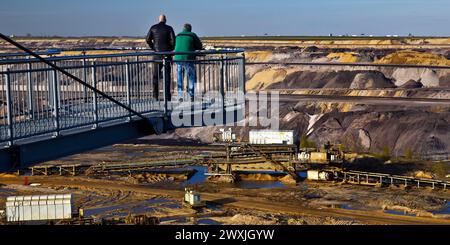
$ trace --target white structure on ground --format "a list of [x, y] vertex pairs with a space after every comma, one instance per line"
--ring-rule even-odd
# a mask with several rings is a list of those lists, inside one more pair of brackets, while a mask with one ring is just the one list
[[292, 131], [267, 130], [266, 130], [253, 130], [249, 132], [249, 143], [252, 144], [294, 144], [294, 132]]
[[8, 222], [37, 221], [71, 219], [72, 217], [72, 194], [61, 194], [59, 195], [46, 195], [24, 196], [11, 196], [7, 198], [6, 205], [6, 217]]

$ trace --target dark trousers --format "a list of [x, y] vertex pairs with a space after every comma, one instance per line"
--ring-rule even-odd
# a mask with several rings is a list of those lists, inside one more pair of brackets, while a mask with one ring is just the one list
[[159, 100], [159, 81], [163, 79], [163, 71], [165, 71], [165, 80], [163, 81], [164, 85], [163, 85], [165, 90], [168, 91], [168, 96], [167, 100], [170, 101], [171, 99], [171, 65], [172, 57], [162, 56], [155, 56], [154, 59], [157, 60], [161, 60], [166, 59], [166, 63], [165, 68], [162, 62], [154, 63], [153, 74], [153, 95], [154, 99]]

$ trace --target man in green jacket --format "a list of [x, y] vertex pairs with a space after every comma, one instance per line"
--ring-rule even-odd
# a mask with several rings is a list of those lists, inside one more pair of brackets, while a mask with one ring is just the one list
[[[183, 82], [184, 72], [186, 71], [188, 75], [189, 85], [189, 94], [192, 100], [194, 98], [194, 94], [196, 79], [196, 72], [194, 64], [195, 60], [195, 55], [189, 54], [174, 55], [174, 60], [177, 65], [178, 94], [179, 98], [182, 98], [183, 92]], [[176, 36], [175, 48], [174, 52], [191, 52], [202, 49], [202, 44], [200, 40], [196, 34], [192, 32], [192, 26], [189, 24], [185, 24], [183, 31]]]

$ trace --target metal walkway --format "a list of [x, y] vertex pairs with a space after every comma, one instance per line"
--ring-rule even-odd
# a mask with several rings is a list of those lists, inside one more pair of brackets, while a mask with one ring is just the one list
[[[162, 133], [167, 130], [179, 127], [204, 126], [204, 121], [195, 124], [179, 125], [173, 122], [172, 116], [175, 111], [184, 118], [190, 116], [193, 123], [196, 116], [203, 116], [207, 113], [214, 115], [221, 115], [221, 124], [240, 120], [239, 112], [245, 104], [245, 98], [236, 98], [244, 95], [244, 72], [245, 58], [242, 50], [201, 51], [193, 53], [198, 57], [195, 61], [188, 61], [194, 65], [196, 72], [195, 94], [193, 101], [186, 95], [187, 79], [184, 79], [182, 95], [178, 95], [176, 70], [178, 63], [166, 58], [176, 53], [139, 52], [118, 54], [47, 57], [44, 63], [40, 58], [19, 56], [0, 60], [0, 171], [8, 171], [88, 150], [155, 133]], [[166, 78], [171, 82], [170, 88], [165, 88], [163, 82]], [[153, 91], [154, 83], [158, 84], [158, 91]], [[234, 113], [234, 117], [228, 116], [230, 111]]]

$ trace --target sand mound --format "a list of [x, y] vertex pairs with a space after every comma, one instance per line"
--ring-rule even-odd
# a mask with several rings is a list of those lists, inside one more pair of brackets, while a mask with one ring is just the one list
[[266, 62], [270, 60], [273, 54], [273, 52], [271, 51], [255, 51], [251, 52], [246, 52], [245, 54], [247, 63], [248, 62]]
[[269, 175], [271, 174], [265, 174], [259, 173], [257, 174], [242, 174], [239, 176], [241, 180], [261, 181], [277, 181], [279, 178], [275, 176]]
[[418, 178], [432, 179], [433, 177], [431, 173], [427, 173], [423, 171], [416, 171], [414, 174], [415, 177]]
[[359, 56], [357, 53], [349, 52], [342, 52], [340, 53], [331, 53], [327, 55], [327, 59], [328, 58], [334, 61], [346, 63], [351, 63], [358, 62], [359, 60]]
[[361, 73], [357, 74], [354, 79], [350, 86], [350, 89], [363, 89], [382, 88], [394, 88], [395, 86], [392, 82], [383, 75], [383, 73], [375, 71], [368, 71], [370, 72]]
[[[446, 78], [443, 76], [444, 74], [431, 69], [414, 69], [398, 68], [393, 72], [392, 77], [395, 82], [396, 86], [401, 86], [407, 82], [411, 80], [420, 81], [424, 87], [435, 87], [440, 85], [440, 83], [445, 83]], [[442, 79], [439, 77], [442, 76]]]
[[264, 89], [271, 85], [272, 84], [283, 81], [288, 75], [294, 72], [298, 69], [289, 69], [279, 68], [275, 68], [273, 69], [266, 69], [255, 74], [251, 79], [246, 82], [246, 87], [250, 90], [255, 90]]
[[[303, 71], [289, 70], [284, 77], [282, 76], [275, 76], [276, 71], [265, 70], [264, 74], [258, 73], [248, 82], [247, 87], [255, 89], [285, 89], [287, 88], [292, 89], [315, 88], [347, 88], [356, 89], [379, 88], [395, 88], [395, 85], [379, 71], [331, 71], [321, 72]], [[269, 79], [270, 75], [274, 77], [273, 79]]]
[[14, 174], [0, 173], [0, 178], [17, 178], [18, 176]]
[[427, 87], [435, 87], [439, 86], [440, 82], [439, 76], [438, 75], [436, 71], [430, 69], [426, 69], [421, 75], [421, 80], [420, 80], [423, 85]]
[[287, 175], [279, 179], [282, 182], [288, 184], [296, 184], [296, 180], [290, 175], [288, 173]]
[[388, 55], [380, 59], [375, 61], [374, 63], [383, 64], [403, 64], [424, 65], [450, 66], [450, 61], [443, 56], [429, 53], [424, 53], [415, 51], [411, 51], [405, 50], [407, 51], [399, 51]]

